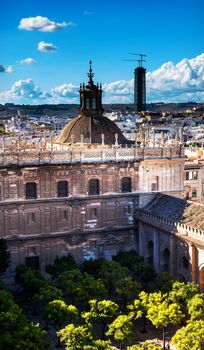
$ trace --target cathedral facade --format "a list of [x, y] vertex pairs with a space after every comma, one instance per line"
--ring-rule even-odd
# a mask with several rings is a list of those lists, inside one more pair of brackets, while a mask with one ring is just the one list
[[[94, 84], [92, 69], [90, 65], [89, 82], [80, 86], [80, 106], [78, 114], [62, 131], [59, 137], [36, 149], [32, 149], [25, 145], [13, 152], [5, 148], [0, 152], [0, 236], [6, 238], [11, 256], [11, 263], [7, 274], [13, 274], [17, 265], [21, 263], [37, 267], [44, 271], [46, 265], [52, 263], [56, 257], [71, 253], [80, 264], [84, 259], [104, 258], [109, 259], [119, 251], [134, 249], [149, 262], [153, 264], [158, 272], [167, 271], [185, 280], [193, 280], [200, 283], [203, 289], [204, 239], [202, 227], [196, 228], [199, 232], [188, 231], [190, 226], [182, 223], [187, 202], [182, 199], [184, 192], [184, 152], [178, 135], [165, 142], [163, 138], [156, 142], [154, 133], [140, 132], [136, 134], [134, 142], [126, 139], [116, 124], [103, 116], [102, 99], [102, 86]], [[177, 207], [183, 206], [179, 217], [175, 217], [173, 200], [177, 201]], [[163, 203], [159, 210], [159, 204]], [[163, 208], [169, 208], [164, 212]]]

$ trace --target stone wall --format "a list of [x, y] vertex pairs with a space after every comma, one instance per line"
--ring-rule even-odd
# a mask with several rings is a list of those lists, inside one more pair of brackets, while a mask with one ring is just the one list
[[[154, 196], [157, 190], [152, 192], [150, 186], [152, 177], [158, 177], [159, 190], [171, 191], [179, 195], [183, 188], [180, 180], [183, 174], [182, 159], [163, 160], [131, 161], [83, 163], [52, 165], [10, 166], [0, 169], [0, 236], [7, 237], [11, 251], [11, 271], [19, 263], [25, 263], [27, 258], [34, 257], [39, 258], [39, 266], [42, 270], [46, 264], [53, 262], [56, 255], [60, 256], [72, 251], [78, 262], [87, 257], [102, 257], [109, 258], [120, 249], [127, 250], [138, 246], [138, 240], [135, 236], [134, 213], [137, 208], [145, 206]], [[69, 187], [69, 193], [67, 197], [61, 198], [57, 196], [57, 187], [58, 181], [68, 181]], [[26, 182], [35, 182], [37, 187], [37, 199], [26, 199]], [[99, 179], [99, 195], [88, 195], [89, 179]], [[121, 185], [123, 177], [131, 178], [131, 192], [123, 193]]]

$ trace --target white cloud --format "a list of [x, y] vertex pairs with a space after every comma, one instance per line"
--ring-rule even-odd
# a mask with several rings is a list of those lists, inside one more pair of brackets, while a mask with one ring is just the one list
[[52, 88], [50, 91], [52, 98], [52, 103], [79, 103], [79, 87], [74, 85], [71, 83], [67, 84], [63, 84], [59, 86]]
[[12, 65], [10, 65], [7, 67], [6, 68], [2, 65], [0, 65], [0, 73], [13, 73], [14, 71], [14, 69]]
[[72, 22], [66, 22], [58, 23], [51, 20], [46, 17], [38, 16], [34, 17], [22, 18], [18, 27], [19, 29], [26, 30], [30, 31], [35, 30], [43, 32], [53, 32], [61, 29], [67, 26], [69, 26], [76, 25]]
[[53, 97], [76, 97], [80, 94], [78, 92], [79, 88], [71, 83], [67, 84], [65, 84], [55, 87], [51, 89], [51, 93]]
[[38, 50], [42, 52], [46, 52], [55, 51], [57, 50], [57, 47], [51, 43], [47, 43], [43, 41], [42, 41], [38, 43]]
[[84, 11], [83, 15], [86, 16], [90, 16], [94, 14], [93, 12], [89, 11]]
[[44, 103], [78, 103], [79, 101], [78, 87], [72, 84], [63, 84], [59, 86], [53, 88], [48, 92], [41, 89], [35, 84], [31, 78], [27, 79], [18, 81], [13, 84], [10, 90], [0, 92], [0, 103], [4, 103], [13, 101], [14, 102], [18, 101], [21, 103], [42, 103], [42, 99]]
[[17, 100], [26, 99], [33, 100], [37, 99], [42, 99], [50, 97], [50, 94], [42, 90], [36, 85], [35, 86], [34, 82], [29, 78], [24, 80], [20, 80], [16, 82], [12, 85], [11, 89], [3, 92], [0, 92], [0, 101], [5, 102], [13, 101]]
[[25, 64], [29, 65], [32, 64], [36, 64], [37, 62], [35, 59], [31, 58], [24, 58], [26, 59], [22, 59], [20, 62], [21, 64]]
[[[192, 59], [183, 59], [176, 65], [172, 62], [166, 62], [158, 69], [152, 72], [147, 72], [146, 76], [147, 90], [147, 98], [148, 102], [156, 102], [160, 101], [169, 102], [186, 101], [190, 100], [197, 101], [204, 101], [204, 53]], [[106, 84], [103, 86], [105, 98], [104, 100], [111, 103], [124, 101], [133, 102], [133, 87], [134, 83], [133, 79], [129, 81], [122, 80]]]
[[[159, 68], [152, 72], [147, 72], [147, 98], [148, 102], [156, 102], [160, 101], [169, 102], [182, 102], [191, 101], [204, 102], [204, 53], [192, 59], [183, 59], [177, 64], [170, 62], [165, 63]], [[20, 80], [12, 85], [11, 89], [0, 93], [0, 103], [10, 102], [18, 100], [19, 103], [41, 103], [43, 99], [44, 103], [79, 103], [79, 96], [78, 91], [79, 87], [70, 83], [63, 84], [52, 88], [48, 92], [41, 89], [30, 79], [25, 80]], [[104, 95], [103, 99], [104, 103], [128, 103], [133, 102], [133, 94], [134, 83], [133, 79], [128, 81], [122, 80], [103, 84]], [[0, 72], [5, 72], [5, 68], [0, 64]]]

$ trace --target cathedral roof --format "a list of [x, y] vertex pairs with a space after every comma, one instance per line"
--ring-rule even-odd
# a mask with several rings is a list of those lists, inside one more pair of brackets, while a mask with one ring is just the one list
[[164, 194], [159, 194], [144, 208], [148, 211], [171, 220], [176, 221], [189, 226], [199, 229], [204, 230], [204, 205], [199, 203], [192, 202], [184, 199], [178, 198]]
[[115, 144], [116, 139], [117, 137], [118, 144], [127, 144], [131, 142], [126, 139], [117, 125], [113, 122], [107, 118], [103, 116], [94, 116], [88, 117], [82, 114], [83, 115], [79, 115], [67, 124], [56, 141], [59, 143], [81, 142], [81, 135], [83, 135], [83, 143], [102, 144], [102, 133], [104, 136], [104, 144]]
[[106, 144], [131, 144], [132, 141], [127, 140], [119, 128], [114, 122], [103, 116], [102, 99], [102, 85], [100, 84], [94, 85], [93, 78], [94, 74], [92, 71], [91, 60], [90, 63], [90, 67], [88, 75], [89, 79], [88, 84], [80, 84], [80, 106], [78, 115], [71, 121], [67, 124], [56, 141], [58, 143], [78, 143], [82, 141], [82, 137], [84, 143], [99, 144], [103, 143]]

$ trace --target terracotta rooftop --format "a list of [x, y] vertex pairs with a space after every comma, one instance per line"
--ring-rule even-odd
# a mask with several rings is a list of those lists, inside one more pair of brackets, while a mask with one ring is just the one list
[[153, 201], [148, 204], [145, 209], [151, 212], [175, 221], [178, 221], [186, 225], [199, 229], [204, 230], [204, 205], [199, 203], [192, 202], [182, 199], [163, 194], [157, 194]]

